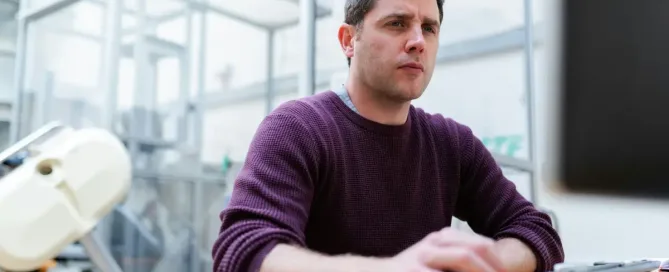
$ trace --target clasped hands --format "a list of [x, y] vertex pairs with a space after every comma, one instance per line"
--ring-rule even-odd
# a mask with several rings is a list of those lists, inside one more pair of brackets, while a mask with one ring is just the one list
[[471, 233], [464, 232], [451, 228], [445, 228], [440, 231], [432, 233], [427, 236], [423, 239], [394, 257], [381, 260], [383, 271], [412, 272], [440, 272], [444, 271], [465, 272], [506, 272], [502, 262], [499, 257], [495, 249], [495, 241], [491, 239]]

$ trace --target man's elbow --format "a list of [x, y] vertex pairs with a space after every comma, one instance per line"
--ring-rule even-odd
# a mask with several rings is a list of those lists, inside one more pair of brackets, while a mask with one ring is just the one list
[[243, 248], [235, 244], [243, 243], [243, 241], [226, 241], [226, 239], [219, 239], [213, 249], [213, 263], [214, 271], [223, 272], [236, 272], [259, 271], [260, 266], [265, 256], [269, 252], [265, 252], [266, 247], [268, 251], [272, 249], [268, 247], [273, 244], [253, 245], [249, 244], [248, 247]]
[[270, 239], [266, 239], [266, 231], [262, 229], [252, 228], [247, 227], [223, 230], [220, 234], [212, 249], [214, 271], [223, 272], [237, 272], [258, 271], [260, 264], [269, 250], [271, 250], [270, 246], [277, 244]]
[[550, 271], [557, 264], [564, 262], [565, 257], [561, 239], [556, 229], [552, 226], [550, 218], [541, 213], [541, 216], [527, 216], [519, 218], [505, 228], [499, 233], [495, 235], [497, 240], [504, 238], [515, 238], [526, 244], [532, 251], [536, 258], [537, 271]]
[[300, 240], [295, 235], [288, 231], [271, 225], [264, 222], [239, 222], [225, 228], [222, 228], [219, 236], [213, 246], [212, 251], [213, 263], [214, 271], [221, 272], [255, 272], [259, 270], [265, 258], [276, 245], [282, 242], [300, 244]]

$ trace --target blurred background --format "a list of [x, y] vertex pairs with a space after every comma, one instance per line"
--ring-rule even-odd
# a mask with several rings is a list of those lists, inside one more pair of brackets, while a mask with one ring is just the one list
[[[94, 126], [110, 129], [120, 137], [131, 151], [135, 166], [133, 188], [123, 208], [107, 217], [106, 243], [125, 271], [211, 271], [211, 247], [217, 236], [220, 222], [218, 214], [224, 207], [257, 126], [269, 112], [285, 101], [327, 90], [344, 82], [348, 69], [337, 40], [337, 29], [343, 21], [345, 0], [129, 0], [0, 0], [0, 142], [4, 147], [50, 121], [57, 120], [77, 128]], [[433, 113], [442, 113], [470, 126], [492, 152], [521, 193], [552, 216], [563, 239], [568, 263], [659, 257], [669, 221], [669, 203], [599, 197], [564, 195], [552, 192], [541, 177], [546, 147], [543, 118], [547, 101], [545, 41], [545, 1], [519, 0], [446, 0], [436, 69], [426, 93], [413, 104]], [[120, 222], [133, 227], [113, 227]], [[77, 244], [70, 249], [76, 256]]]

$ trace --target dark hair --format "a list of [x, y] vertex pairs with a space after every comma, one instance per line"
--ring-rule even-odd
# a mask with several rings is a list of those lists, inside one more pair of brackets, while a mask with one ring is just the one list
[[[344, 22], [349, 25], [356, 26], [356, 28], [361, 28], [363, 20], [366, 14], [371, 10], [372, 10], [377, 0], [347, 0], [345, 7], [345, 18]], [[442, 22], [443, 16], [443, 6], [444, 0], [436, 0], [438, 6], [439, 12], [439, 21]], [[349, 67], [351, 63], [351, 58], [347, 58]]]

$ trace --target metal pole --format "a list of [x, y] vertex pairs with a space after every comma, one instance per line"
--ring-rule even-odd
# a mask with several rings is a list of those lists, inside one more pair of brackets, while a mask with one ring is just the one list
[[82, 0], [63, 0], [49, 1], [46, 5], [42, 5], [36, 8], [27, 8], [27, 1], [23, 0], [21, 6], [26, 7], [21, 9], [19, 13], [20, 19], [25, 19], [29, 21], [36, 21], [41, 19], [50, 14], [57, 12], [73, 5]]
[[[196, 150], [197, 159], [199, 163], [201, 159], [201, 154], [203, 147], [203, 139], [202, 139], [205, 105], [205, 75], [206, 59], [207, 11], [198, 11], [199, 26], [197, 64], [197, 78], [196, 87], [197, 97], [195, 109], [194, 124], [193, 128], [194, 146]], [[202, 213], [203, 209], [202, 204], [203, 187], [202, 180], [194, 181], [192, 192], [191, 209], [193, 216], [193, 249], [190, 256], [191, 264], [191, 271], [201, 271], [200, 267], [201, 261], [199, 249], [199, 238], [197, 234], [202, 232], [198, 227], [202, 225], [203, 220]], [[198, 163], [198, 169], [196, 169], [195, 176], [202, 176], [202, 166]], [[206, 0], [201, 1], [206, 3]], [[192, 29], [187, 30], [192, 32]]]
[[103, 272], [121, 272], [123, 271], [116, 262], [105, 243], [97, 236], [95, 231], [91, 231], [86, 235], [79, 240], [82, 245], [86, 251], [87, 254], [94, 264]]
[[194, 145], [197, 149], [200, 153], [203, 147], [202, 138], [203, 126], [206, 96], [205, 98], [205, 80], [206, 58], [206, 53], [207, 49], [206, 45], [207, 23], [207, 11], [200, 11], [198, 17], [200, 22], [199, 25], [197, 59], [197, 78], [195, 89], [196, 87], [196, 101], [194, 121]]
[[[101, 102], [106, 104], [103, 108], [102, 118], [100, 126], [112, 132], [115, 132], [115, 116], [117, 108], [118, 94], [118, 83], [120, 67], [120, 54], [121, 44], [123, 4], [122, 0], [108, 0], [104, 6], [105, 10], [104, 29], [105, 36], [103, 47], [101, 71], [101, 79], [100, 86], [104, 93], [105, 101]], [[100, 235], [101, 242], [106, 246], [111, 246], [112, 238], [112, 220], [111, 216], [107, 216], [101, 219], [93, 233]]]
[[[153, 94], [151, 88], [156, 84], [152, 84], [151, 63], [146, 42], [146, 38], [148, 25], [146, 10], [146, 0], [137, 0], [136, 5], [136, 26], [137, 30], [133, 47], [133, 58], [135, 69], [133, 106], [128, 114], [128, 132], [131, 139], [128, 140], [129, 151], [132, 157], [136, 159], [135, 167], [141, 167], [137, 159], [141, 156], [139, 148], [140, 142], [145, 139], [146, 131], [150, 131], [153, 125], [151, 115], [149, 112]], [[137, 124], [141, 117], [144, 122], [144, 126], [140, 128]], [[146, 163], [145, 168], [151, 159], [145, 154], [141, 155], [145, 155]], [[143, 111], [147, 115], [143, 116], [137, 115]]]
[[534, 91], [535, 91], [534, 72], [534, 24], [532, 14], [532, 0], [524, 0], [524, 12], [525, 34], [525, 45], [524, 50], [525, 56], [526, 82], [525, 80], [526, 87], [527, 113], [528, 135], [528, 157], [531, 164], [533, 165], [534, 171], [530, 172], [530, 198], [533, 203], [537, 204], [536, 189], [536, 182], [538, 182], [538, 163], [536, 160], [536, 143], [535, 120], [536, 117]]
[[[128, 114], [128, 128], [130, 136], [128, 140], [129, 153], [133, 159], [134, 168], [139, 167], [138, 159], [141, 153], [139, 147], [139, 143], [143, 137], [141, 137], [147, 126], [151, 126], [150, 117], [144, 116], [150, 121], [144, 128], [139, 128], [135, 123], [140, 116], [137, 116], [138, 110], [132, 110], [150, 106], [146, 93], [151, 92], [150, 88], [152, 84], [146, 84], [151, 80], [149, 77], [150, 63], [145, 37], [148, 25], [146, 10], [146, 0], [138, 0], [136, 3], [136, 25], [137, 29], [133, 49], [133, 55], [135, 67], [135, 75], [133, 103], [134, 105]], [[129, 255], [136, 254], [140, 248], [132, 234], [132, 227], [125, 223], [122, 227], [124, 229], [123, 246], [125, 255]], [[123, 271], [137, 271], [137, 265], [133, 262], [124, 262], [121, 264]], [[144, 153], [147, 164], [152, 158]]]
[[23, 94], [25, 75], [27, 43], [27, 36], [28, 26], [27, 28], [28, 21], [25, 19], [19, 19], [17, 23], [18, 25], [18, 29], [16, 47], [14, 82], [14, 96], [11, 110], [12, 112], [10, 126], [10, 131], [9, 140], [10, 144], [17, 142], [20, 138], [22, 110], [23, 110]]
[[39, 92], [40, 91], [35, 92], [36, 97], [39, 102], [36, 108], [38, 109], [33, 112], [37, 114], [34, 126], [41, 126], [52, 120], [49, 119], [53, 114], [51, 105], [54, 98], [53, 92], [54, 94], [55, 74], [51, 71], [45, 72], [45, 85], [44, 83], [43, 91]]
[[266, 81], [267, 83], [266, 88], [267, 86], [266, 95], [266, 114], [270, 114], [273, 109], [274, 105], [274, 69], [274, 51], [275, 31], [270, 29], [268, 32], [268, 37], [267, 68], [267, 77]]
[[[154, 99], [154, 91], [150, 89], [155, 86], [153, 77], [154, 75], [151, 71], [152, 62], [149, 53], [148, 46], [146, 42], [147, 29], [149, 25], [146, 12], [146, 0], [137, 0], [136, 7], [137, 5], [137, 29], [133, 51], [133, 55], [135, 66], [135, 78], [134, 103], [136, 108], [145, 108], [146, 111], [150, 110]], [[143, 133], [147, 131], [152, 124], [150, 114], [146, 116], [148, 124], [139, 131], [133, 131], [133, 137], [141, 137]], [[132, 119], [139, 118], [133, 114]], [[138, 129], [135, 125], [132, 130]]]
[[[189, 111], [192, 69], [193, 51], [193, 9], [190, 5], [186, 5], [185, 15], [186, 17], [186, 40], [184, 54], [182, 61], [181, 99], [180, 104], [183, 115], [179, 118], [181, 127], [179, 134], [180, 142], [187, 142], [189, 125], [187, 121], [190, 113]], [[192, 189], [191, 201], [192, 233], [195, 234], [191, 242], [189, 264], [189, 271], [201, 271], [200, 266], [199, 241], [197, 234], [199, 233], [198, 229], [201, 219], [201, 211], [200, 204], [202, 193], [202, 185], [199, 180], [195, 180]], [[201, 136], [197, 131], [193, 131], [192, 135], [194, 139], [192, 139], [197, 156], [195, 165], [196, 167], [194, 175], [201, 175], [200, 155], [201, 149]], [[197, 114], [200, 111], [196, 110], [196, 119], [200, 118]], [[197, 88], [200, 86], [198, 81]], [[198, 100], [198, 109], [200, 104]], [[198, 95], [200, 90], [197, 89]], [[200, 60], [198, 55], [198, 61]]]
[[8, 159], [12, 156], [23, 150], [33, 143], [54, 132], [66, 128], [59, 122], [54, 121], [47, 124], [39, 128], [30, 134], [23, 138], [17, 141], [11, 143], [11, 145], [0, 152], [0, 161], [4, 161]]
[[315, 23], [316, 5], [315, 0], [302, 0], [300, 3], [300, 19], [301, 33], [304, 39], [303, 43], [305, 55], [302, 65], [300, 74], [299, 95], [301, 97], [312, 95], [315, 90]]
[[193, 52], [192, 50], [193, 30], [193, 12], [190, 5], [185, 5], [184, 15], [186, 20], [186, 40], [184, 45], [184, 49], [180, 56], [180, 88], [180, 92], [178, 104], [180, 108], [177, 112], [182, 113], [178, 118], [178, 142], [184, 143], [189, 142], [188, 135], [189, 135], [188, 130], [189, 129], [188, 122], [190, 98], [191, 79], [192, 73], [191, 64]]
[[206, 55], [207, 49], [206, 44], [207, 26], [208, 28], [207, 19], [207, 11], [200, 11], [198, 17], [200, 22], [199, 25], [197, 59], [197, 68], [196, 95], [194, 123], [193, 129], [194, 131], [194, 145], [199, 153], [202, 151], [203, 145], [202, 133], [204, 129], [203, 126], [206, 103], [205, 83]]
[[121, 22], [123, 5], [122, 0], [108, 0], [106, 5], [105, 24], [105, 31], [106, 37], [104, 47], [104, 52], [102, 69], [103, 73], [101, 86], [105, 92], [106, 101], [106, 105], [102, 127], [111, 131], [114, 131], [115, 114], [117, 109], [118, 91], [118, 86], [120, 59], [121, 37], [122, 27]]

